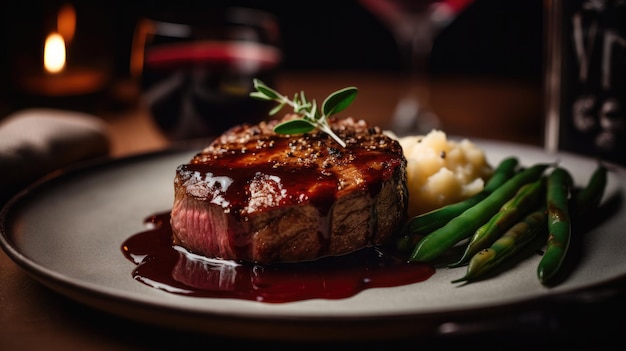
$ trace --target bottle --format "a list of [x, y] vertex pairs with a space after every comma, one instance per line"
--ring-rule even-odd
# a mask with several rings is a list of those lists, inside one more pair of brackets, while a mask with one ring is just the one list
[[545, 147], [548, 152], [566, 151], [581, 154], [626, 166], [626, 114], [624, 110], [626, 106], [626, 2], [618, 0], [544, 0], [545, 14], [545, 79], [544, 83], [546, 124], [544, 134]]

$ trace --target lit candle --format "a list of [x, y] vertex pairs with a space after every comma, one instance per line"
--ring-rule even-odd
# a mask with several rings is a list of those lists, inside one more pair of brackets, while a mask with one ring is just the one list
[[44, 56], [43, 54], [44, 67], [47, 72], [54, 74], [61, 72], [65, 68], [66, 56], [65, 43], [63, 38], [60, 34], [56, 33], [51, 33], [47, 38], [44, 47]]
[[104, 73], [96, 68], [79, 67], [68, 63], [68, 42], [71, 42], [74, 36], [76, 16], [72, 6], [64, 6], [59, 10], [57, 32], [51, 32], [46, 38], [43, 49], [43, 60], [39, 73], [24, 77], [21, 81], [21, 85], [26, 91], [38, 95], [55, 97], [68, 96], [75, 96], [95, 93], [102, 89], [106, 82], [106, 77]]

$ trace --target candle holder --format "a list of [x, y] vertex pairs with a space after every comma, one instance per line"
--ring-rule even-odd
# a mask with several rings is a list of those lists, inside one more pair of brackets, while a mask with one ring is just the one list
[[23, 17], [11, 52], [11, 79], [14, 95], [12, 101], [18, 108], [33, 107], [51, 107], [75, 110], [91, 110], [95, 107], [98, 97], [104, 93], [111, 82], [113, 61], [110, 42], [107, 29], [97, 8], [90, 8], [91, 4], [73, 3], [46, 3], [40, 11], [25, 10], [15, 15]]

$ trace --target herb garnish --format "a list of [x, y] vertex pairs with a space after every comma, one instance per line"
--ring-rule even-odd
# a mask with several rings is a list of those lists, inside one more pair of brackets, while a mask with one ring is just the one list
[[258, 79], [253, 79], [254, 86], [257, 91], [250, 93], [250, 96], [256, 99], [266, 101], [274, 101], [280, 104], [269, 111], [269, 115], [274, 115], [278, 112], [286, 105], [291, 106], [296, 114], [302, 117], [282, 122], [274, 127], [274, 132], [281, 134], [299, 134], [309, 132], [317, 128], [329, 135], [343, 147], [347, 144], [334, 133], [328, 123], [328, 117], [341, 111], [350, 105], [356, 96], [358, 89], [354, 87], [347, 87], [334, 92], [325, 99], [322, 105], [321, 112], [317, 107], [316, 100], [308, 101], [303, 91], [295, 94], [292, 100], [274, 90]]

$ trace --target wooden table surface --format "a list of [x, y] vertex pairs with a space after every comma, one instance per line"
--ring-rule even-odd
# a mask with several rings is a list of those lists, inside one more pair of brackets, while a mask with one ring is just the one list
[[[0, 251], [0, 350], [133, 350], [162, 349], [164, 345], [176, 345], [181, 349], [194, 347], [213, 348], [216, 342], [228, 342], [232, 346], [251, 347], [278, 345], [269, 343], [257, 343], [173, 330], [139, 323], [95, 310], [54, 292], [39, 284]], [[526, 82], [499, 80], [457, 79], [434, 81], [430, 96], [433, 108], [442, 119], [441, 129], [452, 135], [503, 140], [540, 146], [542, 138], [541, 107], [541, 91], [537, 86]], [[356, 85], [360, 91], [356, 100], [348, 109], [349, 114], [369, 121], [385, 128], [389, 126], [389, 117], [402, 90], [399, 77], [393, 74], [376, 72], [283, 72], [279, 78], [277, 89], [288, 94], [304, 89], [309, 98], [323, 99], [329, 92], [350, 85]], [[142, 104], [135, 104], [122, 111], [102, 113], [102, 117], [109, 124], [111, 133], [111, 155], [116, 158], [166, 148], [170, 142], [156, 127]], [[422, 340], [421, 342], [441, 342], [438, 340]]]

